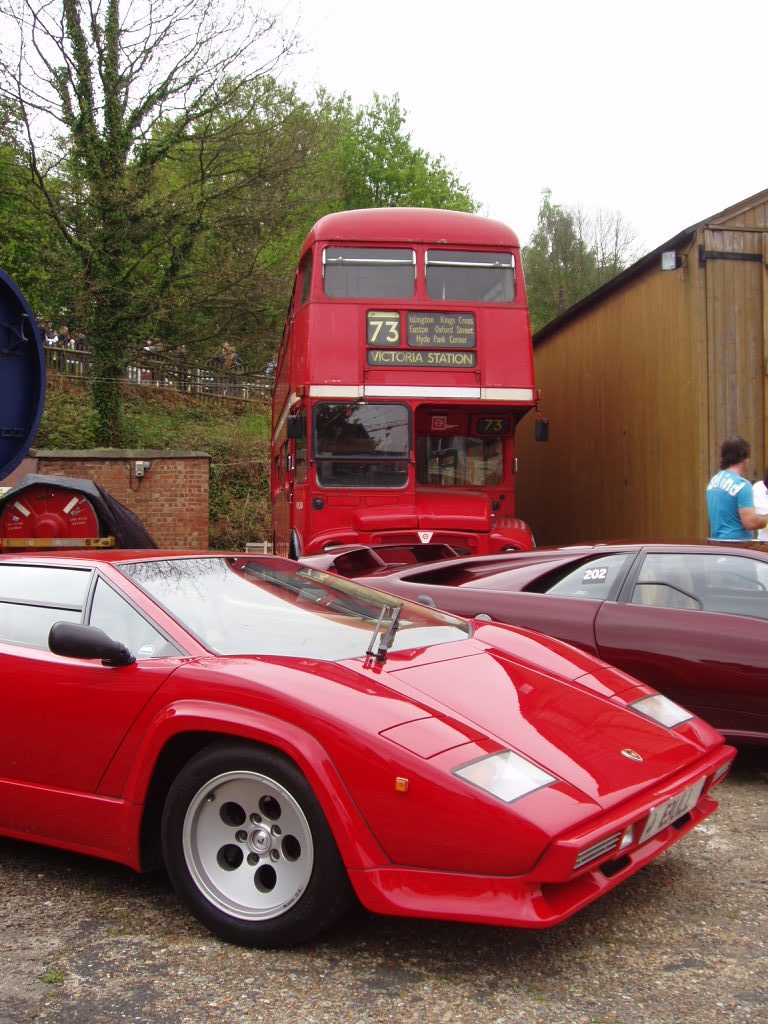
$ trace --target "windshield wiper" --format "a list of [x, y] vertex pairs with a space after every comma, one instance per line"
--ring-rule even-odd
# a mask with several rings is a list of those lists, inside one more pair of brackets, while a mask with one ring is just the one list
[[376, 663], [383, 664], [386, 660], [387, 654], [394, 640], [398, 627], [399, 620], [402, 610], [402, 606], [393, 607], [388, 605], [384, 605], [379, 616], [366, 652], [366, 657], [371, 656], [385, 617], [390, 611], [392, 615], [387, 628], [380, 641], [375, 653]]

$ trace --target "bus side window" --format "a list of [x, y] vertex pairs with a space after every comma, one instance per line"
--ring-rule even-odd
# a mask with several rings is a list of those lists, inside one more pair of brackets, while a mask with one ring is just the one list
[[310, 296], [313, 263], [311, 250], [309, 251], [300, 268], [301, 289], [299, 306], [307, 302]]
[[286, 315], [286, 318], [283, 333], [283, 338], [285, 338], [290, 329], [293, 319], [295, 313], [296, 297], [299, 278], [297, 273], [292, 290]]

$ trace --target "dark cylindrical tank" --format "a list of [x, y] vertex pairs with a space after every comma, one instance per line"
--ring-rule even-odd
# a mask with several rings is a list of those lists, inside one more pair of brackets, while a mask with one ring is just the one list
[[0, 269], [0, 482], [24, 459], [35, 438], [42, 414], [45, 394], [45, 365], [40, 328], [25, 298], [13, 280]]

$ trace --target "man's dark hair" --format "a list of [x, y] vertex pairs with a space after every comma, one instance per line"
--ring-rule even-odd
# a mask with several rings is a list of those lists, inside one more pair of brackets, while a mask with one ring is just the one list
[[732, 466], [742, 462], [750, 457], [751, 449], [749, 442], [737, 435], [732, 435], [723, 442], [721, 450], [720, 469], [725, 470]]

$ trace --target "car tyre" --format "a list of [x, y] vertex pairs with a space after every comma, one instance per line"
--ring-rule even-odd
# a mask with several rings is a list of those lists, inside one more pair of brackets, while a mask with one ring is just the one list
[[191, 913], [215, 935], [241, 945], [275, 949], [303, 942], [330, 926], [349, 909], [353, 892], [330, 827], [310, 786], [295, 764], [279, 752], [232, 741], [204, 748], [184, 766], [169, 789], [162, 818], [162, 845], [166, 869], [178, 896]]

